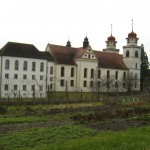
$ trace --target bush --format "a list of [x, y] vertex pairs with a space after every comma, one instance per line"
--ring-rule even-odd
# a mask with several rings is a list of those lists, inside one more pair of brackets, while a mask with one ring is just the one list
[[0, 114], [4, 114], [7, 113], [7, 108], [5, 107], [0, 106]]

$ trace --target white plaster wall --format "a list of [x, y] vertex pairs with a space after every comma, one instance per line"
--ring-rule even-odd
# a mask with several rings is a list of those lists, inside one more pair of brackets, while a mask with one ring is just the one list
[[[58, 91], [66, 91], [67, 88], [67, 91], [76, 91], [76, 80], [77, 74], [76, 76], [77, 66], [75, 65], [68, 65], [58, 64], [56, 65], [56, 69], [55, 73], [56, 71], [55, 86], [55, 90]], [[64, 67], [65, 72], [64, 73], [64, 77], [61, 77], [61, 67]], [[74, 69], [74, 77], [71, 77], [71, 70], [72, 66]], [[70, 85], [71, 80], [74, 80], [74, 85], [72, 88]], [[64, 86], [60, 86], [60, 81], [63, 80], [64, 80]]]
[[[33, 97], [33, 91], [31, 90], [31, 86], [34, 85], [35, 85], [35, 96], [38, 97], [45, 97], [46, 85], [46, 74], [47, 64], [47, 60], [39, 59], [24, 58], [16, 57], [11, 57], [3, 56], [2, 81], [2, 95], [3, 97], [7, 97], [8, 94], [10, 97], [14, 97], [14, 92], [16, 93], [16, 97], [18, 97], [19, 95], [19, 90], [20, 92], [20, 96], [24, 97]], [[10, 68], [9, 70], [5, 70], [5, 60], [8, 59], [10, 60]], [[20, 61], [19, 62], [19, 70], [14, 70], [14, 65], [16, 60]], [[27, 61], [28, 65], [27, 71], [24, 71], [23, 68], [23, 62], [26, 61]], [[44, 62], [44, 70], [42, 73], [40, 70], [40, 63]], [[35, 62], [36, 64], [36, 71], [32, 71], [32, 62]], [[9, 92], [4, 90], [4, 86], [5, 84], [9, 84]], [[16, 85], [18, 86], [18, 90], [16, 91], [14, 91], [14, 85]], [[25, 85], [27, 86], [27, 90], [25, 91], [23, 91], [23, 85]], [[9, 79], [5, 79], [5, 75], [6, 73], [9, 74]], [[39, 87], [40, 85], [43, 86], [43, 91], [39, 91]], [[14, 79], [14, 74], [16, 74], [18, 75], [18, 79]], [[27, 75], [27, 79], [23, 79], [23, 75]], [[35, 75], [35, 80], [32, 80], [32, 75]], [[43, 76], [43, 80], [40, 80], [40, 76], [42, 75]]]

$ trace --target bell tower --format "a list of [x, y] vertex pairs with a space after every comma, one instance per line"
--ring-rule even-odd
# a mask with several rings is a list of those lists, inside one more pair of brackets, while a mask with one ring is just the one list
[[117, 42], [114, 36], [112, 36], [112, 23], [111, 26], [111, 35], [107, 38], [106, 45], [106, 49], [103, 49], [104, 52], [119, 53], [119, 49], [116, 49], [116, 44]]
[[129, 70], [129, 72], [131, 72], [136, 79], [137, 81], [138, 79], [138, 83], [135, 83], [139, 85], [139, 87], [135, 86], [135, 90], [137, 90], [137, 87], [139, 91], [140, 89], [140, 72], [141, 66], [140, 68], [141, 64], [141, 46], [138, 46], [138, 42], [139, 38], [137, 38], [137, 34], [133, 31], [133, 19], [132, 22], [132, 31], [129, 33], [127, 39], [126, 37], [127, 42], [126, 46], [123, 46], [123, 61]]

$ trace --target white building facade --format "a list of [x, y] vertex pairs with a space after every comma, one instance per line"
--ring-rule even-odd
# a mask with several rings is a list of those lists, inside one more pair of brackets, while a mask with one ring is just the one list
[[[62, 46], [58, 45], [48, 44], [46, 48], [45, 52], [40, 52], [35, 46], [28, 44], [17, 43], [9, 42], [1, 49], [0, 54], [0, 96], [6, 98], [8, 97], [13, 98], [20, 97], [24, 98], [37, 97], [46, 97], [48, 91], [75, 92], [88, 92], [92, 91], [101, 92], [125, 92], [129, 90], [128, 84], [130, 80], [130, 89], [136, 91], [140, 91], [140, 75], [141, 53], [141, 48], [138, 44], [138, 39], [136, 33], [132, 32], [128, 34], [127, 41], [127, 45], [123, 47], [123, 55], [119, 54], [119, 49], [116, 49], [116, 45], [117, 41], [112, 35], [107, 38], [106, 44], [106, 48], [101, 51], [97, 51], [93, 50], [89, 43], [88, 39], [86, 36], [83, 42], [83, 47], [77, 48], [70, 47], [72, 42], [68, 41], [66, 46]], [[129, 73], [131, 78], [129, 79]]]

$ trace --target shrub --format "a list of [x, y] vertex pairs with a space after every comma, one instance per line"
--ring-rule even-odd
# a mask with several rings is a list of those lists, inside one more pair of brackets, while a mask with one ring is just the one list
[[7, 113], [7, 108], [5, 107], [0, 106], [0, 114], [4, 114]]

